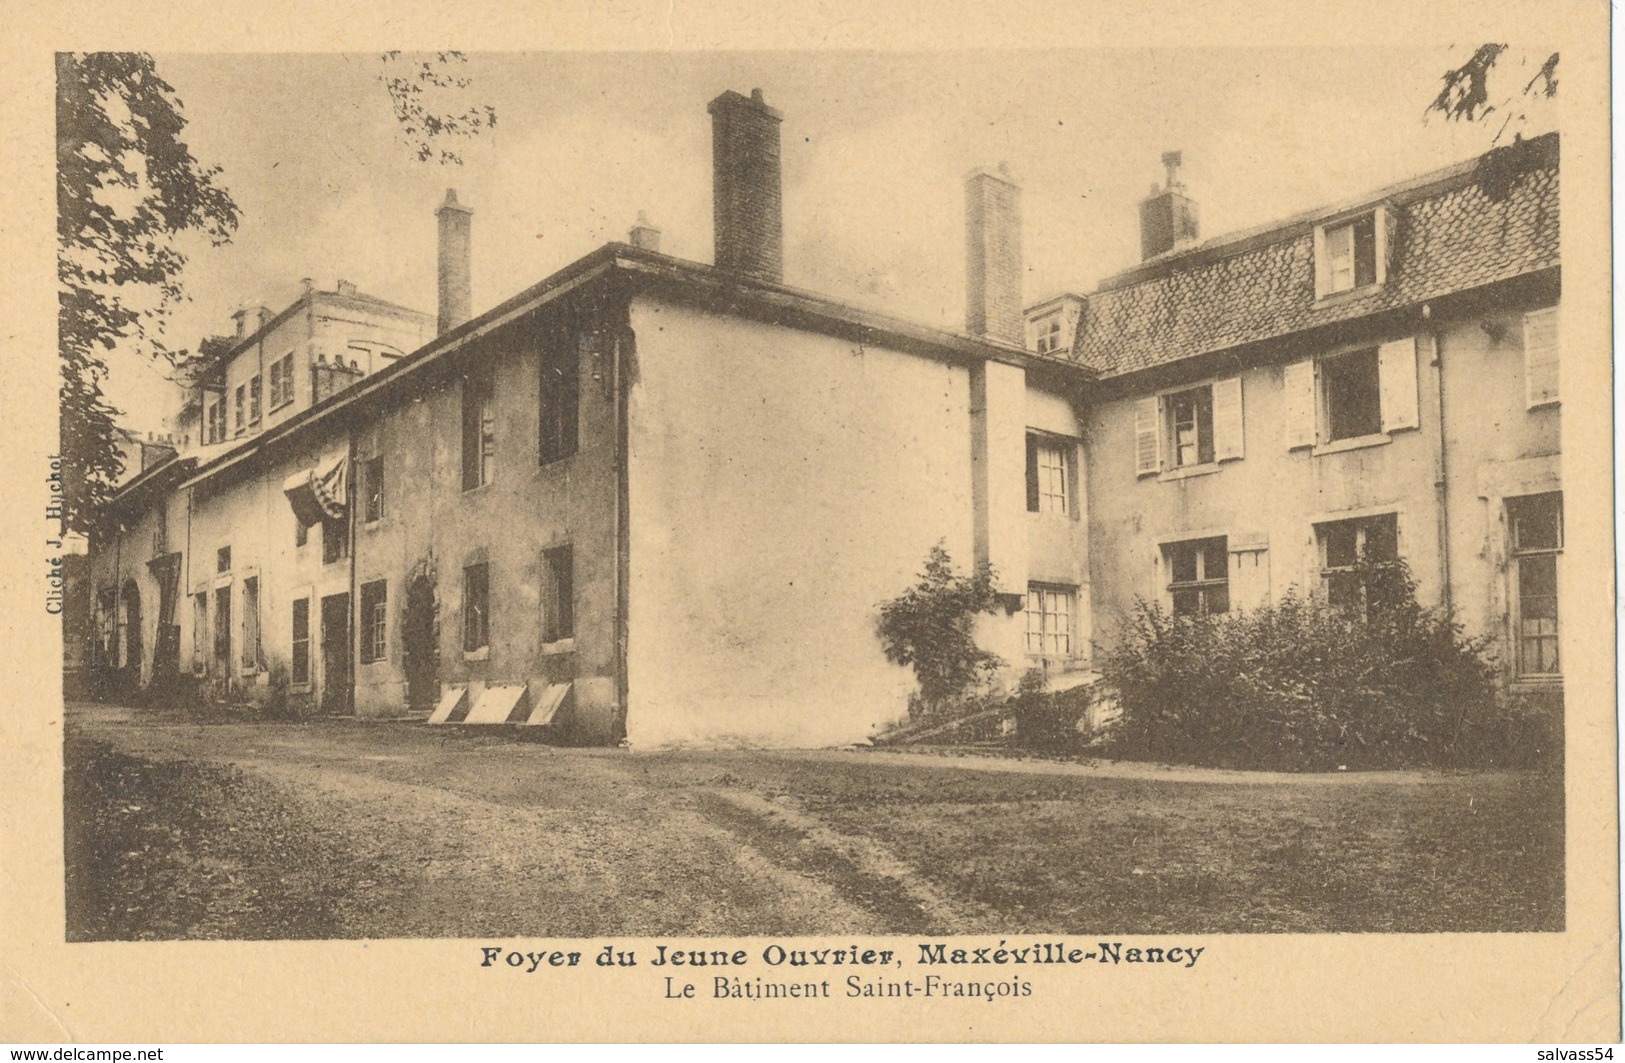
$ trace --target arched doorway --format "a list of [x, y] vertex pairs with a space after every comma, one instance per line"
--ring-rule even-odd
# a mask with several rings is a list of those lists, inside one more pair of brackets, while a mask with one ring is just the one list
[[439, 698], [438, 664], [439, 648], [437, 584], [432, 572], [414, 574], [408, 581], [402, 631], [409, 708], [416, 710], [433, 709]]

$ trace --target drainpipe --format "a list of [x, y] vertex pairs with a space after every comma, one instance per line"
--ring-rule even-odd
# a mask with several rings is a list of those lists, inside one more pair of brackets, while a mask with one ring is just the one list
[[358, 619], [360, 606], [357, 597], [357, 561], [358, 533], [355, 515], [358, 499], [358, 480], [356, 464], [356, 437], [353, 428], [348, 439], [347, 496], [346, 514], [347, 520], [349, 593], [348, 598], [350, 651], [349, 655], [347, 684], [351, 703], [348, 707], [348, 715], [356, 716], [356, 695], [360, 636]]
[[1450, 527], [1448, 507], [1448, 476], [1446, 431], [1444, 415], [1446, 398], [1442, 348], [1438, 330], [1432, 323], [1432, 312], [1429, 303], [1422, 306], [1423, 336], [1431, 353], [1430, 365], [1436, 385], [1432, 414], [1434, 422], [1434, 451], [1435, 501], [1437, 520], [1438, 550], [1441, 584], [1440, 603], [1447, 612], [1453, 608], [1450, 556]]

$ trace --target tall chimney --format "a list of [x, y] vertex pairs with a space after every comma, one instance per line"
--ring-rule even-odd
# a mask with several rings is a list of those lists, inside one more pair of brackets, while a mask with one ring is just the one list
[[731, 90], [723, 92], [707, 106], [713, 119], [714, 209], [715, 265], [722, 269], [771, 282], [783, 281], [780, 112], [766, 105], [760, 89], [754, 89], [749, 98]]
[[967, 290], [966, 325], [968, 333], [1022, 347], [1025, 342], [1025, 327], [1022, 303], [1022, 271], [1020, 189], [1012, 180], [1007, 165], [1001, 164], [997, 172], [979, 168], [966, 177]]
[[439, 239], [438, 252], [438, 334], [443, 334], [468, 320], [471, 315], [471, 210], [459, 204], [454, 189], [448, 189], [445, 201], [437, 210]]
[[1140, 214], [1142, 245], [1142, 260], [1147, 260], [1198, 238], [1198, 206], [1187, 194], [1179, 173], [1182, 162], [1182, 152], [1170, 150], [1161, 156], [1166, 170], [1166, 183], [1162, 189], [1153, 188], [1150, 196], [1140, 204]]
[[658, 252], [660, 246], [661, 230], [651, 224], [645, 212], [639, 210], [636, 222], [629, 232], [629, 239], [632, 246], [641, 249]]

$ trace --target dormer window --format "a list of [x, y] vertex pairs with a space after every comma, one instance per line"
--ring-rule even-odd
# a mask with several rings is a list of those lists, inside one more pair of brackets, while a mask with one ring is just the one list
[[1061, 349], [1062, 323], [1062, 314], [1058, 311], [1038, 319], [1034, 324], [1035, 330], [1035, 346], [1038, 354], [1054, 354]]
[[1315, 231], [1316, 271], [1316, 297], [1322, 299], [1383, 284], [1386, 279], [1386, 262], [1390, 243], [1389, 222], [1391, 215], [1387, 207], [1380, 208], [1320, 226]]

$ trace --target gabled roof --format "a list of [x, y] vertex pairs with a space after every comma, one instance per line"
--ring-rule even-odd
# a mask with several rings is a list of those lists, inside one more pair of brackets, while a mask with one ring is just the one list
[[[1559, 182], [1557, 133], [1504, 148], [1497, 153], [1366, 196], [1362, 201], [1320, 211], [1160, 257], [1110, 279], [1088, 297], [1070, 357], [1108, 378], [1402, 307], [1556, 267], [1559, 263]], [[1317, 223], [1385, 204], [1398, 216], [1387, 282], [1370, 293], [1316, 303], [1314, 233]], [[1506, 177], [1505, 187], [1495, 187], [1496, 176]]]

